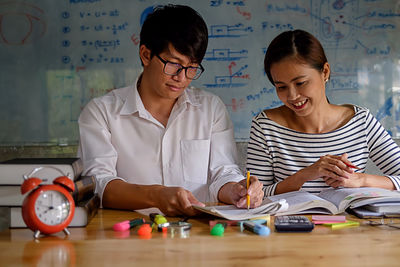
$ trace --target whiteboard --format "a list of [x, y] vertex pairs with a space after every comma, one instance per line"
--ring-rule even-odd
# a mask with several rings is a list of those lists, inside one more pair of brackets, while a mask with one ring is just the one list
[[[206, 70], [199, 80], [193, 81], [192, 85], [214, 93], [220, 97], [226, 105], [234, 124], [236, 141], [248, 141], [251, 118], [264, 109], [281, 105], [274, 88], [269, 82], [263, 70], [264, 55], [270, 41], [281, 32], [294, 29], [303, 29], [315, 35], [324, 46], [332, 72], [331, 79], [327, 86], [327, 96], [332, 104], [352, 103], [369, 108], [394, 138], [400, 137], [400, 30], [400, 1], [366, 0], [343, 1], [321, 0], [282, 0], [262, 1], [250, 0], [234, 1], [218, 0], [186, 1], [182, 0], [169, 3], [188, 4], [200, 13], [206, 21], [209, 32], [209, 44], [203, 63]], [[139, 34], [143, 20], [153, 7], [169, 1], [127, 0], [59, 0], [0, 1], [0, 128], [0, 145], [53, 144], [64, 145], [77, 143], [79, 138], [77, 120], [82, 109], [89, 100], [120, 87], [131, 85], [142, 70], [138, 56]]]

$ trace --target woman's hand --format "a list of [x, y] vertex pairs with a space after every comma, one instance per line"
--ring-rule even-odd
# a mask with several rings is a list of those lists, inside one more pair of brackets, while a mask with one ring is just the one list
[[345, 187], [354, 188], [363, 187], [365, 182], [364, 175], [363, 173], [353, 173], [351, 174], [350, 175], [348, 179], [346, 179], [340, 180], [328, 177], [323, 177], [323, 178], [327, 185], [328, 185], [334, 188]]
[[[356, 173], [352, 170], [355, 169], [360, 169], [357, 167], [351, 162], [347, 159], [347, 153], [344, 153], [344, 154], [338, 157], [339, 161], [340, 161], [337, 166], [343, 170], [346, 174], [346, 179], [341, 178], [343, 177], [331, 176], [324, 176], [323, 178], [326, 183], [330, 186], [335, 188], [342, 187], [351, 187], [353, 188], [360, 187], [364, 186], [365, 182], [365, 177], [363, 173]], [[345, 166], [342, 165], [344, 164]]]
[[228, 183], [223, 186], [220, 190], [219, 195], [219, 200], [226, 203], [234, 205], [239, 208], [247, 208], [247, 193], [250, 197], [250, 207], [253, 208], [260, 206], [262, 202], [264, 195], [263, 188], [263, 184], [254, 176], [250, 176], [250, 184], [248, 190], [246, 188], [246, 178], [237, 183]]
[[340, 156], [329, 155], [323, 156], [316, 162], [308, 167], [302, 170], [307, 174], [308, 180], [314, 180], [320, 178], [328, 178], [333, 179], [337, 181], [343, 182], [349, 179], [352, 173], [354, 173], [352, 168], [353, 164], [347, 160], [347, 155], [346, 153]]

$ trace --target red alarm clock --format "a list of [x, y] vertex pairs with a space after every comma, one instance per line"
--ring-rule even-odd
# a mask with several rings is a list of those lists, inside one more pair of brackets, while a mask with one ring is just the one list
[[[71, 194], [74, 190], [75, 186], [73, 182], [69, 177], [64, 175], [62, 171], [55, 167], [51, 166], [43, 167], [36, 168], [28, 175], [24, 175], [24, 181], [21, 187], [21, 193], [24, 194], [30, 191], [30, 192], [25, 198], [22, 205], [22, 216], [25, 223], [34, 233], [34, 237], [38, 238], [41, 233], [46, 234], [52, 234], [63, 230], [66, 235], [70, 235], [67, 227], [72, 221], [75, 209], [75, 204]], [[63, 175], [54, 179], [53, 184], [49, 184], [41, 185], [42, 179], [31, 176], [38, 171], [42, 170], [44, 168], [51, 168], [56, 170]]]

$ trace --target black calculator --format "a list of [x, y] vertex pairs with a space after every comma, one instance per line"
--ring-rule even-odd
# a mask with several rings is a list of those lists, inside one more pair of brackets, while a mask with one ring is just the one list
[[312, 231], [314, 227], [314, 223], [313, 223], [305, 216], [277, 216], [276, 215], [274, 224], [276, 232], [310, 232]]

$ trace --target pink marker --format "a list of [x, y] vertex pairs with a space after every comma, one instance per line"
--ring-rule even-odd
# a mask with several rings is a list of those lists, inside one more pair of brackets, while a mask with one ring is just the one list
[[113, 225], [113, 230], [116, 231], [125, 231], [130, 229], [136, 226], [141, 225], [145, 223], [145, 220], [142, 218], [137, 218], [139, 219], [128, 220], [117, 223]]

